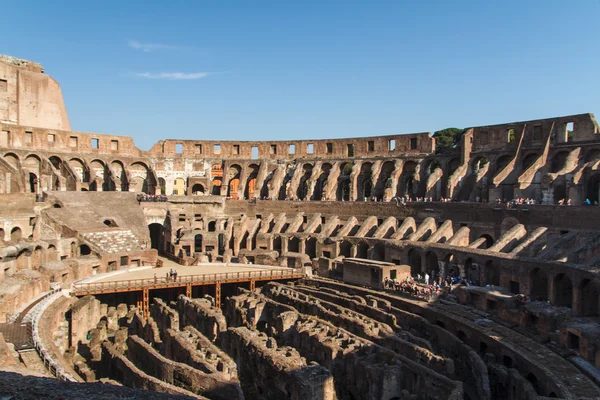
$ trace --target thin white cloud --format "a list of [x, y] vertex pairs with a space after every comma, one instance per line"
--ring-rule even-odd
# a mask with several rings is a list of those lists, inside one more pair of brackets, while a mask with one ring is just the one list
[[206, 78], [209, 74], [205, 72], [186, 73], [180, 72], [163, 72], [157, 73], [143, 72], [141, 73], [135, 73], [135, 76], [148, 79], [154, 79], [177, 80], [191, 80]]
[[131, 48], [145, 52], [149, 52], [157, 50], [170, 50], [183, 48], [180, 46], [170, 45], [155, 43], [143, 43], [136, 40], [129, 40], [127, 45]]

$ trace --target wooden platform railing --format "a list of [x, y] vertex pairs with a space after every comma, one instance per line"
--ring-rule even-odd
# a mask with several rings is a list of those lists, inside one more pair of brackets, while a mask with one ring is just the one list
[[279, 269], [277, 270], [269, 270], [238, 272], [186, 275], [178, 276], [176, 280], [165, 276], [153, 278], [114, 281], [108, 282], [102, 282], [80, 283], [73, 284], [71, 294], [76, 296], [95, 293], [102, 293], [119, 292], [158, 288], [179, 287], [189, 285], [196, 285], [216, 283], [229, 283], [262, 280], [296, 279], [304, 276], [304, 271], [301, 269]]

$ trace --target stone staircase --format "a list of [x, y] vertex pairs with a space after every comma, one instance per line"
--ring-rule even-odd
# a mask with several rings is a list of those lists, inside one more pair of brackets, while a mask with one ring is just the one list
[[91, 244], [100, 251], [106, 253], [115, 253], [129, 251], [141, 250], [141, 245], [139, 239], [135, 236], [131, 230], [122, 230], [118, 231], [94, 232], [89, 233], [85, 233], [81, 235], [83, 239]]

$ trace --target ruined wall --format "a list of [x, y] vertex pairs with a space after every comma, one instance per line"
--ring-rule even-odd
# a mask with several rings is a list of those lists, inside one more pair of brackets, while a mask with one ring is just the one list
[[42, 67], [33, 63], [24, 65], [13, 59], [2, 57], [0, 61], [0, 121], [19, 125], [54, 129], [71, 130], [60, 86], [58, 82], [43, 73]]

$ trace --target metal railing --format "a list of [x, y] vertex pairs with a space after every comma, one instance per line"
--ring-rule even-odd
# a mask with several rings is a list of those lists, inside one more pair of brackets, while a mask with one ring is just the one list
[[203, 274], [178, 276], [177, 279], [165, 276], [153, 278], [126, 280], [107, 282], [97, 282], [73, 284], [72, 293], [78, 295], [83, 293], [114, 292], [122, 291], [141, 290], [154, 287], [177, 287], [189, 284], [193, 284], [213, 283], [218, 282], [223, 283], [253, 280], [286, 279], [296, 279], [304, 276], [304, 269], [283, 269], [281, 270], [270, 270]]
[[42, 315], [50, 305], [53, 302], [62, 295], [62, 290], [56, 290], [50, 293], [31, 310], [24, 319], [31, 319], [31, 333], [34, 345], [45, 366], [57, 379], [65, 381], [76, 382], [78, 381], [64, 369], [51, 355], [45, 346], [39, 334], [38, 326]]

